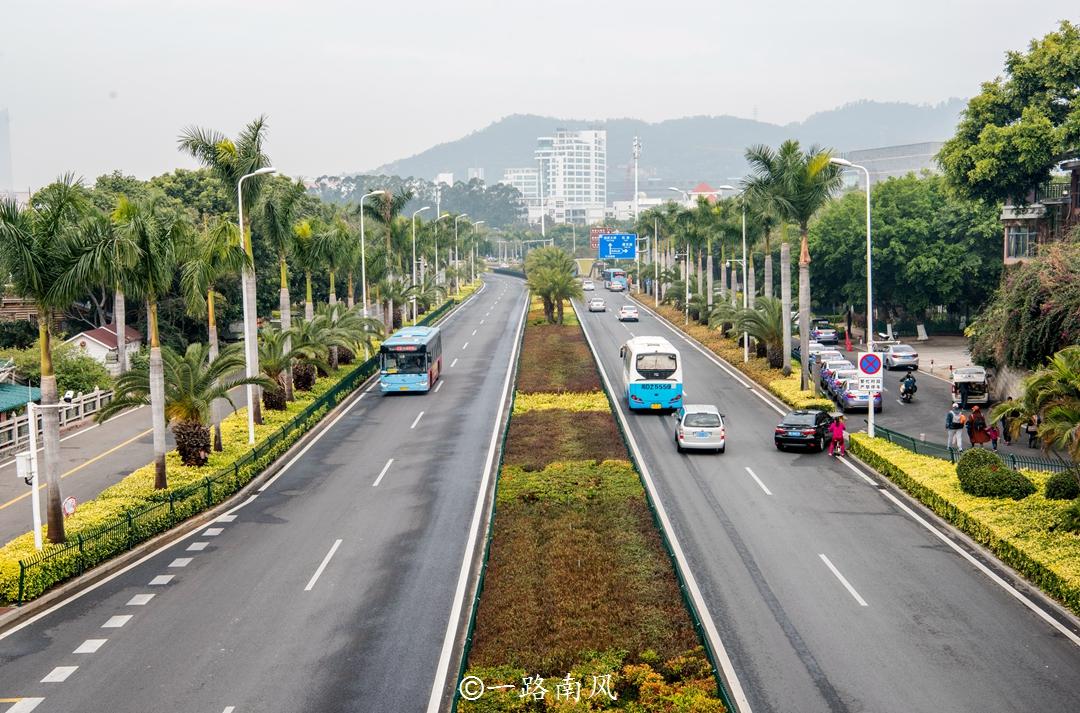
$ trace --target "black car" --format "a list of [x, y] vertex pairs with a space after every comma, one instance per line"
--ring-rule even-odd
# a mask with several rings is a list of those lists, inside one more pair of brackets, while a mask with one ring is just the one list
[[832, 439], [829, 429], [832, 419], [827, 412], [815, 409], [800, 409], [788, 413], [776, 427], [774, 433], [774, 442], [777, 449], [782, 450], [789, 446], [808, 447], [820, 451]]

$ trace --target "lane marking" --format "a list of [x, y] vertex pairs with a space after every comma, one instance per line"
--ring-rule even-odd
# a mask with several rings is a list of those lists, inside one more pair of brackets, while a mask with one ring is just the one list
[[87, 639], [77, 648], [72, 652], [75, 654], [89, 654], [97, 652], [107, 641], [107, 639]]
[[477, 330], [475, 329], [474, 329], [471, 334], [471, 336], [475, 336], [477, 334]]
[[41, 680], [41, 683], [60, 683], [65, 681], [77, 670], [78, 666], [59, 666], [55, 668]]
[[223, 713], [233, 713], [235, 710], [235, 706], [228, 706], [224, 708]]
[[193, 558], [189, 557], [175, 558], [169, 565], [170, 568], [180, 568], [185, 567], [191, 562]]
[[215, 522], [228, 523], [235, 521], [236, 515], [229, 514], [225, 514], [220, 516], [221, 517], [216, 518]]
[[[481, 319], [480, 324], [483, 325], [485, 321], [485, 319]], [[475, 332], [474, 333], [475, 335]]]
[[521, 333], [530, 304], [529, 296], [524, 292], [524, 299], [515, 334], [499, 403], [500, 407], [495, 419], [477, 498], [470, 524], [469, 533], [454, 595], [453, 604], [449, 618], [427, 708], [427, 713], [439, 713], [442, 698], [446, 688], [451, 657], [455, 649], [457, 626], [463, 608], [466, 589], [469, 582], [469, 573], [484, 509], [484, 505], [500, 434], [500, 425], [506, 410], [507, 398], [513, 377], [521, 340]]
[[120, 628], [130, 621], [133, 615], [117, 615], [109, 618], [101, 628]]
[[760, 479], [749, 466], [744, 468], [752, 477], [766, 494], [770, 496], [773, 494]]
[[149, 582], [149, 586], [160, 586], [165, 585], [171, 582], [175, 575], [168, 574], [166, 575], [160, 575], [156, 576]]
[[[70, 434], [59, 439], [61, 443], [84, 434], [94, 429], [147, 407], [145, 406], [138, 406], [108, 419], [101, 423], [95, 423], [84, 428], [80, 427], [77, 431]], [[0, 469], [4, 468], [15, 463], [15, 459], [10, 459], [0, 464]], [[43, 452], [44, 447], [43, 445], [38, 448], [38, 452]]]
[[450, 368], [453, 368], [456, 364], [458, 362], [458, 358], [455, 358], [450, 365]]
[[202, 536], [207, 537], [212, 537], [220, 535], [224, 528], [218, 527], [211, 527], [202, 533]]
[[196, 552], [205, 550], [209, 543], [200, 541], [191, 543], [186, 549], [188, 551]]
[[374, 482], [372, 487], [377, 487], [383, 478], [390, 468], [395, 459], [390, 458], [385, 465]]
[[466, 349], [469, 344], [469, 342], [467, 341], [463, 344], [462, 349], [462, 350]]
[[418, 424], [425, 412], [421, 411], [416, 417], [411, 426], [410, 425], [410, 429], [415, 429], [416, 425]]
[[150, 593], [148, 594], [139, 594], [135, 595], [127, 602], [127, 606], [144, 606], [157, 595]]
[[440, 390], [445, 382], [446, 381], [440, 380], [436, 387], [434, 391], [436, 394]]
[[860, 606], [867, 607], [867, 603], [833, 564], [825, 554], [819, 552], [819, 557], [858, 603]]
[[333, 556], [343, 541], [340, 539], [335, 540], [335, 541], [317, 569], [305, 587], [303, 591], [311, 591]]
[[31, 713], [38, 705], [44, 701], [44, 697], [25, 697], [20, 699], [5, 699], [5, 702], [17, 701], [14, 706], [8, 709], [7, 713]]

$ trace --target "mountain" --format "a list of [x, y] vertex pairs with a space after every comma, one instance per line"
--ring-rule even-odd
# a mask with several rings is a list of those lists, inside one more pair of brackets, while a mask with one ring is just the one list
[[595, 121], [528, 115], [511, 115], [455, 141], [440, 144], [418, 154], [379, 167], [365, 173], [432, 178], [441, 172], [453, 172], [456, 180], [464, 179], [469, 168], [483, 167], [488, 184], [499, 180], [505, 168], [531, 166], [537, 137], [549, 135], [557, 128], [575, 129], [602, 128], [608, 131], [608, 200], [629, 199], [632, 193], [631, 141], [637, 135], [644, 144], [640, 161], [641, 189], [654, 194], [672, 185], [686, 188], [704, 180], [714, 185], [729, 183], [745, 173], [744, 151], [747, 146], [762, 143], [775, 146], [787, 138], [797, 138], [806, 145], [815, 143], [841, 151], [941, 140], [951, 137], [967, 100], [951, 99], [935, 105], [861, 101], [812, 115], [803, 121], [780, 125], [729, 116], [698, 116], [652, 123], [626, 118]]

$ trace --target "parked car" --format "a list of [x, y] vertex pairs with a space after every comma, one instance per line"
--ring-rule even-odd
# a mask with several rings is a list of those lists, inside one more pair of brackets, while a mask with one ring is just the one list
[[726, 452], [726, 433], [723, 416], [714, 405], [691, 405], [687, 404], [677, 410], [673, 415], [676, 421], [674, 436], [676, 447], [679, 452], [690, 449], [701, 450], [714, 450], [720, 453]]
[[838, 400], [840, 390], [843, 386], [842, 381], [849, 379], [857, 379], [859, 373], [857, 369], [841, 369], [831, 373], [824, 386], [826, 393], [834, 400]]
[[589, 300], [588, 307], [588, 312], [606, 312], [606, 304], [603, 298], [596, 297]]
[[[954, 402], [966, 402], [966, 404], [989, 404], [989, 394], [987, 374], [985, 368], [978, 366], [959, 367], [953, 371], [951, 397]], [[964, 396], [963, 391], [966, 391], [966, 400]]]
[[[839, 386], [836, 399], [841, 411], [845, 413], [851, 410], [869, 410], [870, 396], [869, 392], [858, 389], [858, 380], [856, 376], [842, 381]], [[882, 409], [882, 392], [874, 392], [873, 401], [875, 413], [880, 413]]]
[[825, 349], [814, 353], [812, 351], [807, 362], [812, 369], [819, 360], [823, 363], [830, 360], [836, 360], [845, 359], [844, 355], [841, 351], [833, 349]]
[[905, 368], [911, 370], [918, 370], [919, 366], [919, 356], [915, 349], [909, 345], [903, 344], [891, 344], [884, 351], [884, 361], [886, 369]]
[[623, 305], [618, 312], [618, 317], [619, 321], [632, 321], [636, 322], [639, 321], [639, 313], [637, 307], [630, 305]]
[[777, 449], [781, 451], [790, 446], [807, 447], [820, 451], [831, 441], [831, 435], [828, 428], [832, 421], [830, 415], [824, 411], [816, 409], [800, 409], [788, 413], [774, 429], [774, 443]]
[[817, 353], [826, 349], [825, 345], [823, 345], [819, 342], [812, 340], [808, 342], [808, 354], [812, 355]]
[[819, 382], [822, 388], [825, 388], [829, 378], [836, 372], [844, 370], [853, 370], [856, 368], [853, 363], [844, 358], [834, 359], [822, 362]]
[[811, 321], [810, 338], [822, 344], [832, 344], [834, 345], [838, 343], [838, 335], [837, 331], [827, 319], [818, 319]]
[[584, 280], [582, 284], [582, 291], [595, 291], [595, 286], [593, 280]]

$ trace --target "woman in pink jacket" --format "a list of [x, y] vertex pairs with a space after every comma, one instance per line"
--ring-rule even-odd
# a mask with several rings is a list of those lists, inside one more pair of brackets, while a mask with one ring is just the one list
[[834, 457], [837, 455], [835, 451], [839, 448], [839, 455], [846, 456], [845, 432], [844, 420], [844, 416], [838, 416], [829, 426], [831, 437], [829, 452]]

